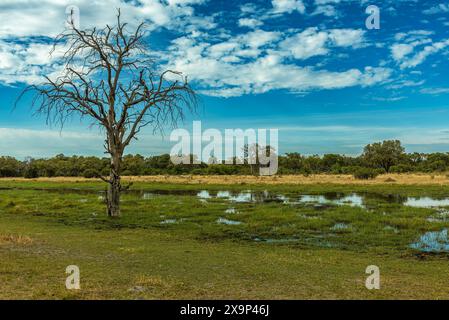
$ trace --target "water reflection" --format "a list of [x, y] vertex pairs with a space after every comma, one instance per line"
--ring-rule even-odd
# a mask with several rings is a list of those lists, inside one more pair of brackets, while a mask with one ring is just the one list
[[420, 237], [419, 241], [410, 245], [411, 248], [424, 252], [432, 252], [436, 253], [441, 252], [449, 252], [449, 241], [447, 233], [447, 228], [439, 232], [428, 232], [424, 234], [424, 235]]
[[[157, 196], [170, 195], [191, 196], [195, 196], [205, 202], [206, 200], [215, 198], [237, 203], [269, 203], [271, 202], [285, 204], [314, 204], [316, 208], [325, 208], [329, 205], [350, 206], [364, 208], [370, 208], [368, 204], [375, 205], [380, 203], [395, 204], [419, 208], [440, 208], [449, 207], [449, 197], [444, 198], [427, 196], [419, 197], [408, 197], [397, 194], [383, 194], [366, 192], [360, 193], [354, 192], [349, 194], [340, 192], [328, 192], [320, 194], [304, 194], [291, 192], [287, 193], [272, 192], [268, 191], [254, 191], [250, 190], [242, 191], [235, 191], [225, 190], [215, 191], [203, 189], [203, 190], [127, 190], [124, 194], [137, 196], [144, 200], [151, 200]], [[76, 193], [85, 195], [90, 194], [95, 194], [100, 202], [105, 200], [105, 192], [93, 190], [74, 188], [68, 189], [46, 189], [42, 188], [36, 190], [57, 193]], [[81, 198], [80, 202], [87, 201]]]
[[233, 214], [237, 213], [237, 212], [235, 208], [229, 208], [225, 210], [225, 213], [229, 214]]
[[336, 223], [331, 229], [335, 231], [337, 231], [346, 230], [350, 228], [347, 224], [343, 223]]
[[224, 199], [231, 202], [242, 203], [268, 203], [273, 202], [287, 204], [313, 204], [318, 208], [329, 205], [346, 206], [357, 207], [367, 209], [367, 202], [377, 203], [381, 202], [389, 204], [396, 204], [419, 208], [440, 208], [449, 206], [449, 198], [443, 198], [439, 199], [430, 197], [407, 197], [396, 194], [388, 194], [388, 195], [373, 193], [353, 193], [347, 194], [335, 192], [314, 195], [306, 194], [295, 194], [293, 193], [285, 194], [270, 192], [266, 190], [262, 192], [249, 190], [237, 192], [227, 191], [219, 191], [215, 192], [206, 190], [202, 190], [196, 193], [197, 198], [205, 200], [213, 198]]
[[210, 199], [211, 197], [211, 196], [207, 190], [203, 190], [199, 192], [198, 191], [197, 197], [201, 199]]
[[177, 222], [177, 220], [175, 219], [167, 219], [162, 221], [161, 220], [160, 224], [173, 224]]
[[438, 207], [442, 207], [449, 206], [449, 198], [443, 199], [436, 199], [428, 197], [412, 198], [410, 197], [406, 199], [408, 200], [404, 203], [404, 205], [414, 207], [427, 208]]
[[219, 224], [234, 225], [239, 225], [243, 223], [239, 221], [230, 220], [225, 218], [220, 218], [222, 217], [218, 218], [216, 222]]
[[364, 197], [360, 195], [356, 194], [352, 194], [350, 195], [344, 196], [340, 198], [334, 198], [334, 196], [324, 195], [305, 195], [300, 197], [299, 202], [304, 203], [310, 203], [329, 204], [342, 205], [346, 205], [365, 208], [364, 204]]

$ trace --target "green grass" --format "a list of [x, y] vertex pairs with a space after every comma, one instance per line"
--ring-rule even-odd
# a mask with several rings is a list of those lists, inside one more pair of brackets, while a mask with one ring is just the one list
[[[412, 208], [388, 202], [382, 196], [390, 194], [414, 196], [423, 195], [441, 197], [449, 191], [447, 187], [427, 186], [338, 186], [334, 185], [290, 186], [237, 185], [233, 186], [206, 186], [208, 190], [268, 190], [288, 195], [299, 193], [318, 194], [325, 192], [357, 192], [375, 194], [364, 202], [368, 210], [358, 207], [331, 205], [316, 208], [313, 204], [251, 203], [234, 203], [214, 198], [203, 201], [189, 194], [160, 195], [143, 199], [141, 190], [200, 190], [200, 186], [140, 183], [133, 186], [136, 191], [122, 195], [122, 218], [110, 219], [105, 216], [105, 208], [98, 192], [104, 189], [103, 184], [90, 182], [74, 183], [2, 181], [0, 195], [0, 298], [53, 299], [162, 299], [195, 299], [199, 298], [254, 299], [353, 298], [357, 299], [398, 298], [449, 298], [449, 268], [446, 254], [422, 255], [408, 247], [426, 232], [449, 228], [448, 221], [428, 222], [436, 213], [434, 209]], [[81, 291], [65, 290], [65, 267], [72, 264], [79, 265], [81, 272]], [[375, 264], [381, 268], [381, 290], [370, 291], [365, 288], [366, 266]], [[218, 224], [219, 217], [241, 222], [237, 225]], [[20, 241], [19, 235], [29, 238], [32, 242]], [[335, 224], [346, 225], [346, 229], [336, 229]], [[236, 213], [225, 213], [228, 208], [235, 208]], [[160, 223], [168, 220], [176, 223]]]
[[[159, 182], [140, 182], [138, 181], [133, 183], [131, 189], [138, 190], [144, 189], [148, 191], [155, 190], [199, 190], [203, 189], [214, 190], [266, 190], [284, 192], [293, 192], [313, 194], [320, 194], [324, 192], [366, 192], [382, 194], [394, 194], [412, 196], [447, 196], [449, 193], [449, 185], [423, 185], [377, 184], [370, 185], [358, 184], [307, 184], [283, 184], [285, 185], [250, 184], [242, 183], [238, 184], [206, 185], [203, 187], [197, 184], [179, 184]], [[56, 181], [41, 181], [33, 180], [27, 181], [10, 179], [4, 180], [0, 180], [0, 188], [13, 189], [33, 189], [35, 190], [44, 189], [68, 190], [75, 189], [97, 191], [105, 190], [106, 186], [104, 182], [99, 181], [85, 181], [87, 180], [58, 182], [56, 177]], [[126, 179], [122, 184], [127, 184]]]

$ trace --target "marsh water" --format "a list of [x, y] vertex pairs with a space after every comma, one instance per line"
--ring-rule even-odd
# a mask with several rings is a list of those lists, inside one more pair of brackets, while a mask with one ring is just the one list
[[[428, 216], [427, 221], [431, 223], [449, 222], [449, 197], [437, 197], [427, 196], [415, 197], [396, 194], [388, 194], [369, 192], [353, 192], [349, 193], [329, 192], [318, 194], [313, 194], [289, 192], [258, 191], [250, 190], [239, 191], [229, 190], [211, 190], [204, 189], [200, 190], [129, 190], [126, 194], [144, 201], [150, 201], [155, 198], [165, 196], [186, 196], [195, 198], [202, 203], [217, 202], [228, 204], [223, 212], [222, 216], [215, 220], [216, 225], [225, 225], [235, 228], [243, 224], [237, 217], [245, 204], [265, 204], [273, 206], [304, 206], [318, 212], [337, 206], [342, 208], [349, 207], [366, 212], [375, 214], [376, 212], [387, 213], [393, 213], [402, 207], [433, 210], [433, 214]], [[449, 252], [449, 242], [447, 229], [442, 226], [439, 230], [432, 230], [424, 233], [413, 242], [409, 243], [409, 247], [423, 252]], [[69, 190], [53, 190], [44, 191], [55, 192], [64, 192], [97, 193], [100, 200], [104, 198], [104, 192], [73, 189]], [[285, 243], [296, 242], [293, 238], [275, 239], [269, 239], [254, 238], [254, 241], [263, 241], [267, 243]], [[331, 229], [332, 233], [351, 230], [351, 224], [338, 222]], [[163, 225], [180, 223], [184, 219], [165, 219], [159, 223]], [[401, 232], [393, 226], [386, 226], [384, 230], [396, 233]], [[303, 216], [308, 219], [319, 218], [319, 216]], [[81, 198], [81, 202], [86, 200]]]
[[[236, 204], [241, 203], [279, 203], [280, 205], [299, 204], [307, 205], [319, 210], [325, 209], [328, 206], [344, 206], [357, 207], [368, 211], [373, 207], [382, 203], [409, 207], [414, 208], [427, 208], [436, 210], [437, 216], [428, 219], [429, 222], [449, 221], [449, 198], [438, 198], [426, 196], [420, 197], [412, 197], [395, 194], [391, 194], [387, 195], [375, 193], [334, 193], [312, 194], [276, 193], [267, 191], [257, 192], [249, 190], [236, 192], [224, 190], [218, 191], [200, 190], [202, 191], [186, 191], [184, 192], [176, 191], [176, 194], [186, 194], [197, 197], [200, 201], [205, 202], [212, 200], [221, 200]], [[410, 244], [409, 247], [419, 251], [428, 253], [449, 252], [449, 241], [447, 228], [440, 231], [433, 231], [424, 233], [417, 241]], [[295, 239], [260, 239], [256, 238], [255, 241], [263, 241], [267, 243], [286, 243], [295, 242]], [[217, 223], [229, 225], [238, 225], [242, 222], [232, 220], [228, 218], [218, 218]], [[167, 194], [167, 191], [153, 191], [150, 193], [144, 192], [141, 198], [146, 199], [163, 194]], [[350, 229], [350, 226], [344, 223], [336, 223], [332, 228], [333, 231], [338, 231]], [[234, 207], [230, 207], [224, 212], [229, 215], [238, 213]], [[392, 232], [398, 232], [396, 228], [392, 228]]]
[[[422, 208], [440, 208], [449, 207], [449, 197], [433, 197], [429, 196], [415, 197], [405, 196], [397, 194], [383, 194], [371, 192], [354, 192], [350, 193], [336, 192], [330, 192], [319, 194], [293, 193], [291, 192], [287, 193], [264, 191], [254, 191], [250, 190], [240, 191], [223, 190], [215, 191], [205, 189], [201, 190], [153, 190], [149, 191], [136, 189], [129, 190], [123, 193], [134, 195], [144, 200], [148, 200], [158, 196], [170, 195], [189, 196], [193, 196], [201, 200], [218, 199], [235, 203], [269, 203], [273, 202], [287, 204], [309, 204], [314, 205], [318, 208], [322, 205], [336, 205], [358, 207], [368, 209], [371, 203], [375, 202], [391, 204], [397, 204], [411, 207]], [[33, 190], [61, 193], [73, 193], [88, 194], [97, 193], [100, 199], [104, 197], [104, 191], [98, 191], [82, 189], [35, 189]]]
[[394, 194], [385, 195], [376, 193], [338, 193], [334, 192], [319, 194], [303, 194], [281, 193], [265, 191], [253, 191], [249, 190], [236, 192], [227, 190], [217, 191], [202, 190], [198, 191], [190, 190], [154, 190], [150, 192], [140, 191], [142, 199], [148, 199], [160, 195], [186, 195], [195, 196], [201, 200], [219, 199], [230, 202], [237, 203], [268, 203], [273, 202], [287, 204], [309, 204], [314, 205], [318, 208], [322, 205], [334, 205], [358, 207], [367, 209], [373, 201], [377, 202], [402, 205], [411, 207], [422, 208], [440, 208], [449, 207], [449, 197], [445, 198], [436, 198], [427, 196], [423, 197], [411, 197]]

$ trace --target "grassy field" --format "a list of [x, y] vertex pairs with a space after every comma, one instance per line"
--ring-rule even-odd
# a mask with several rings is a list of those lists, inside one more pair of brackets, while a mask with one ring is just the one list
[[[449, 266], [447, 253], [425, 253], [409, 247], [427, 232], [439, 232], [449, 227], [444, 208], [423, 208], [404, 205], [407, 198], [424, 196], [439, 199], [449, 194], [449, 184], [443, 183], [447, 178], [422, 176], [437, 183], [290, 183], [269, 183], [253, 177], [236, 184], [235, 177], [221, 177], [221, 184], [209, 177], [185, 177], [152, 181], [148, 178], [135, 178], [131, 191], [123, 195], [121, 219], [106, 218], [102, 194], [104, 183], [82, 179], [42, 179], [36, 180], [6, 179], [0, 180], [0, 299], [308, 299], [420, 299], [449, 299]], [[75, 291], [65, 289], [65, 267], [76, 264], [81, 270], [81, 290]], [[381, 273], [381, 290], [367, 290], [365, 286], [367, 265], [378, 265]], [[321, 195], [330, 193], [341, 202], [293, 202], [301, 195]], [[363, 204], [355, 205], [344, 197], [355, 193], [363, 195]], [[239, 201], [238, 197], [248, 196], [251, 189], [256, 197], [250, 201]], [[197, 179], [209, 179], [207, 186], [200, 185]], [[189, 179], [191, 183], [175, 184], [181, 179]], [[268, 191], [272, 196], [263, 198], [264, 191]]]

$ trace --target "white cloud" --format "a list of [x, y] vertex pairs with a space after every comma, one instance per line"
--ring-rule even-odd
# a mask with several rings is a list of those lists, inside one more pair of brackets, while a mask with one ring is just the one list
[[334, 29], [330, 31], [329, 36], [335, 45], [341, 47], [357, 47], [363, 44], [364, 37], [365, 31], [358, 29]]
[[[243, 94], [258, 93], [281, 89], [296, 92], [308, 91], [318, 89], [334, 89], [355, 86], [370, 86], [387, 80], [391, 74], [391, 70], [384, 68], [377, 68], [367, 67], [361, 70], [355, 68], [338, 72], [317, 69], [313, 66], [301, 67], [284, 61], [285, 56], [273, 43], [266, 41], [260, 41], [254, 56], [249, 56], [244, 59], [238, 54], [244, 50], [239, 43], [236, 39], [247, 39], [253, 37], [254, 34], [230, 39], [226, 43], [210, 45], [203, 42], [198, 43], [193, 39], [183, 38], [175, 40], [171, 49], [171, 57], [169, 63], [171, 67], [184, 72], [201, 87], [201, 92], [208, 95], [221, 96], [238, 96]], [[231, 62], [224, 60], [220, 56], [235, 56], [239, 58]], [[271, 34], [272, 40], [277, 37]], [[258, 39], [264, 38], [258, 35]]]
[[78, 6], [80, 10], [80, 21], [81, 27], [103, 26], [107, 24], [113, 24], [116, 19], [116, 9], [121, 7], [124, 20], [137, 24], [144, 20], [149, 22], [154, 26], [175, 27], [179, 25], [179, 18], [193, 15], [193, 10], [190, 5], [202, 3], [206, 0], [171, 0], [165, 3], [161, 0], [137, 0], [132, 2], [123, 0], [104, 0], [100, 1], [80, 0], [1, 0], [0, 5], [0, 37], [54, 36], [58, 34], [63, 30], [67, 16], [65, 12], [68, 5]]
[[[421, 86], [427, 81], [423, 80], [415, 81], [411, 80], [407, 80], [403, 79], [405, 80], [398, 80], [393, 82], [386, 87], [388, 89], [395, 90], [402, 89], [406, 87], [414, 87]], [[412, 74], [414, 73], [412, 72], [411, 72]]]
[[336, 8], [330, 5], [320, 5], [316, 7], [317, 8], [313, 11], [312, 15], [321, 15], [321, 14], [329, 17], [336, 16], [337, 16], [337, 13]]
[[341, 2], [343, 0], [315, 0], [315, 4], [318, 5], [325, 5], [330, 3], [335, 4], [337, 4]]
[[424, 94], [435, 95], [445, 94], [449, 94], [449, 88], [425, 88], [419, 91]]
[[249, 47], [254, 48], [258, 48], [265, 45], [270, 44], [279, 38], [281, 34], [278, 32], [269, 32], [261, 30], [255, 30], [255, 31], [244, 34], [238, 37], [242, 42], [247, 44]]
[[263, 22], [257, 19], [251, 18], [240, 18], [238, 22], [239, 26], [244, 27], [254, 28], [259, 27], [264, 24], [263, 23]]
[[444, 49], [449, 46], [449, 39], [440, 42], [436, 42], [426, 46], [421, 51], [417, 53], [412, 57], [402, 62], [400, 66], [402, 69], [415, 67], [423, 63], [427, 58], [427, 57], [440, 51]]
[[280, 44], [280, 48], [288, 52], [296, 59], [307, 59], [313, 56], [324, 55], [328, 53], [328, 49], [326, 45], [329, 36], [327, 32], [322, 31], [318, 32], [316, 28], [309, 28], [304, 31], [286, 39]]
[[400, 101], [406, 98], [407, 97], [401, 96], [397, 97], [374, 97], [373, 100], [384, 102], [393, 102]]
[[253, 3], [247, 3], [240, 6], [240, 10], [242, 14], [252, 14], [256, 12], [257, 10], [257, 6]]
[[395, 43], [390, 47], [393, 59], [399, 64], [401, 69], [413, 68], [423, 63], [429, 56], [441, 51], [449, 46], [449, 39], [447, 39], [436, 42], [429, 38], [433, 33], [433, 32], [422, 30], [416, 30], [406, 33], [400, 33], [396, 34], [395, 39], [397, 41], [401, 41], [401, 43]]
[[336, 29], [320, 31], [316, 28], [309, 28], [304, 31], [286, 39], [280, 44], [280, 48], [285, 51], [290, 53], [294, 58], [303, 60], [315, 56], [327, 54], [331, 46], [342, 47], [357, 47], [361, 46], [364, 40], [364, 31], [351, 29]]
[[[124, 19], [136, 23], [142, 20], [150, 21], [153, 27], [175, 28], [182, 25], [185, 36], [175, 39], [170, 47], [160, 53], [168, 65], [184, 73], [197, 84], [202, 92], [210, 95], [233, 96], [250, 93], [258, 93], [281, 89], [297, 92], [322, 89], [332, 89], [353, 86], [370, 86], [388, 79], [392, 71], [385, 68], [358, 67], [335, 71], [329, 71], [318, 65], [297, 65], [290, 59], [305, 60], [311, 57], [329, 54], [337, 47], [357, 49], [365, 45], [365, 31], [356, 29], [340, 29], [320, 30], [316, 28], [310, 28], [298, 33], [294, 30], [274, 31], [267, 31], [260, 28], [264, 19], [280, 13], [305, 12], [304, 2], [296, 0], [272, 0], [273, 9], [266, 10], [266, 17], [245, 17], [246, 14], [256, 14], [259, 9], [253, 5], [245, 5], [241, 7], [242, 16], [238, 21], [239, 25], [251, 28], [249, 32], [232, 35], [229, 30], [215, 28], [214, 16], [200, 17], [195, 15], [193, 5], [203, 3], [207, 0], [137, 0], [132, 2], [123, 0], [107, 0], [100, 2], [93, 2], [85, 0], [44, 0], [39, 2], [34, 0], [5, 0], [0, 5], [0, 18], [4, 17], [6, 22], [0, 26], [0, 83], [13, 84], [18, 82], [38, 83], [41, 79], [42, 74], [53, 76], [62, 68], [57, 59], [61, 52], [56, 52], [54, 56], [48, 56], [51, 46], [40, 39], [26, 38], [33, 35], [50, 36], [59, 32], [65, 18], [65, 6], [70, 5], [78, 5], [81, 10], [81, 26], [100, 25], [114, 22], [116, 12], [115, 7], [123, 7]], [[27, 26], [14, 30], [12, 22], [15, 14], [22, 14], [30, 19], [32, 27]], [[17, 10], [17, 6], [29, 3], [26, 10]], [[28, 40], [23, 42], [12, 41], [19, 37]], [[44, 16], [49, 19], [39, 19]]]
[[391, 48], [392, 53], [394, 60], [398, 61], [401, 60], [407, 55], [413, 52], [414, 48], [414, 46], [409, 44], [394, 44]]
[[56, 62], [63, 55], [63, 46], [57, 46], [52, 54], [49, 53], [53, 48], [53, 44], [37, 43], [16, 43], [12, 41], [0, 40], [0, 83], [10, 85], [21, 82], [29, 84], [36, 84], [43, 80], [42, 75], [44, 74], [51, 77], [60, 70], [61, 65]]
[[272, 0], [273, 12], [276, 13], [290, 13], [294, 11], [299, 11], [297, 12], [304, 13], [305, 11], [305, 6], [302, 0]]
[[91, 1], [86, 0], [1, 0], [0, 6], [0, 83], [8, 85], [21, 82], [28, 83], [37, 83], [42, 80], [42, 74], [50, 75], [55, 74], [60, 67], [56, 60], [61, 56], [61, 52], [57, 51], [50, 56], [51, 44], [51, 38], [64, 31], [67, 16], [66, 7], [74, 5], [80, 7], [80, 24], [82, 28], [97, 26], [103, 27], [107, 24], [113, 25], [116, 21], [117, 8], [122, 8], [122, 18], [133, 26], [143, 21], [147, 22], [149, 30], [160, 27], [177, 29], [181, 24], [186, 33], [193, 33], [200, 29], [209, 29], [214, 27], [213, 17], [205, 17], [193, 16], [194, 11], [191, 5], [203, 3], [208, 0], [138, 0], [134, 1], [116, 0]]
[[437, 5], [423, 11], [426, 14], [431, 14], [448, 13], [449, 11], [449, 4], [447, 4], [441, 3]]

